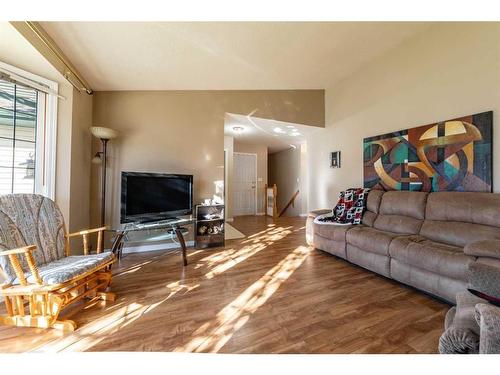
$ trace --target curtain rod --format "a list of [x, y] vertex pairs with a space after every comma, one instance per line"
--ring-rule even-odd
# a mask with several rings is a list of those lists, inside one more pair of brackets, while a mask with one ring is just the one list
[[37, 22], [25, 21], [24, 23], [32, 33], [56, 58], [64, 67], [62, 74], [77, 90], [84, 91], [90, 95], [94, 92], [93, 91], [85, 80], [76, 70], [60, 49], [41, 26]]

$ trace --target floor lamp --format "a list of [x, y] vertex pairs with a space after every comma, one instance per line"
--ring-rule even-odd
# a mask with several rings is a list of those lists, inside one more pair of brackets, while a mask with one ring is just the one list
[[102, 151], [97, 152], [92, 160], [93, 163], [97, 164], [101, 164], [101, 219], [100, 225], [103, 226], [105, 225], [106, 193], [106, 159], [107, 145], [108, 141], [117, 137], [118, 133], [117, 131], [109, 128], [103, 127], [91, 127], [90, 130], [93, 136], [101, 140], [102, 146]]

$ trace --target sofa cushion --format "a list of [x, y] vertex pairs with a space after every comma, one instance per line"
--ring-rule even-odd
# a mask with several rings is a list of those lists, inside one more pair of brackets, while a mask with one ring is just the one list
[[373, 227], [375, 221], [377, 216], [378, 215], [373, 212], [369, 211], [365, 211], [363, 215], [361, 223], [364, 225], [368, 226]]
[[390, 191], [383, 194], [378, 215], [374, 223], [375, 228], [385, 231], [389, 231], [401, 234], [417, 234], [421, 227], [424, 218], [427, 193], [423, 192]]
[[470, 243], [481, 240], [500, 239], [500, 205], [500, 194], [463, 192], [435, 192], [429, 194], [427, 202], [425, 221], [420, 232], [420, 234], [432, 240], [458, 246], [465, 246]]
[[489, 226], [500, 227], [500, 215], [497, 214], [500, 212], [500, 194], [483, 193], [475, 192], [434, 192], [429, 194], [426, 209], [426, 219], [430, 220], [449, 221], [471, 223], [480, 224]]
[[[60, 284], [79, 276], [100, 266], [114, 259], [113, 253], [109, 252], [103, 252], [105, 253], [87, 255], [73, 256], [66, 257], [44, 265], [39, 268], [39, 274], [44, 284], [51, 285]], [[32, 274], [26, 274], [28, 283], [35, 283], [36, 281]], [[16, 279], [13, 284], [19, 284], [18, 280]]]
[[500, 239], [500, 228], [485, 225], [460, 222], [446, 221], [441, 221], [425, 220], [419, 234], [435, 241], [445, 243], [456, 246], [464, 247], [469, 244], [481, 240], [491, 240]]
[[366, 206], [367, 211], [373, 212], [374, 214], [378, 214], [379, 212], [380, 203], [383, 195], [384, 195], [384, 191], [374, 189], [369, 192], [368, 195]]
[[365, 251], [387, 256], [389, 253], [389, 246], [391, 242], [398, 234], [379, 230], [377, 229], [365, 226], [353, 226], [347, 233], [346, 238], [347, 242]]
[[411, 236], [403, 236], [395, 238], [391, 243], [389, 252], [391, 257], [407, 264], [438, 274], [465, 281], [468, 274], [468, 265], [474, 262], [474, 258], [464, 254], [461, 248], [433, 241], [419, 235], [413, 235]]
[[379, 213], [382, 215], [399, 215], [411, 217], [417, 219], [424, 219], [425, 215], [426, 202], [428, 193], [424, 192], [396, 191], [389, 191], [384, 194], [381, 201]]

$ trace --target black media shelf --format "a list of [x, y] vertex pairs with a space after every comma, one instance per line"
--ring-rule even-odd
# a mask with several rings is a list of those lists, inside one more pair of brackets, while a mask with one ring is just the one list
[[219, 205], [195, 205], [195, 246], [199, 249], [214, 247], [224, 246], [225, 242], [224, 237], [224, 205], [217, 204]]

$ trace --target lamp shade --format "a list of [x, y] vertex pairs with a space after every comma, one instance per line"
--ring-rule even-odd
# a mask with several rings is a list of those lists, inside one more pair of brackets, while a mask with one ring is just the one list
[[91, 133], [97, 138], [102, 139], [113, 139], [117, 137], [119, 133], [115, 130], [110, 128], [94, 126], [90, 128]]
[[91, 161], [94, 164], [101, 164], [102, 162], [102, 160], [100, 156], [98, 155], [97, 155], [93, 157]]

